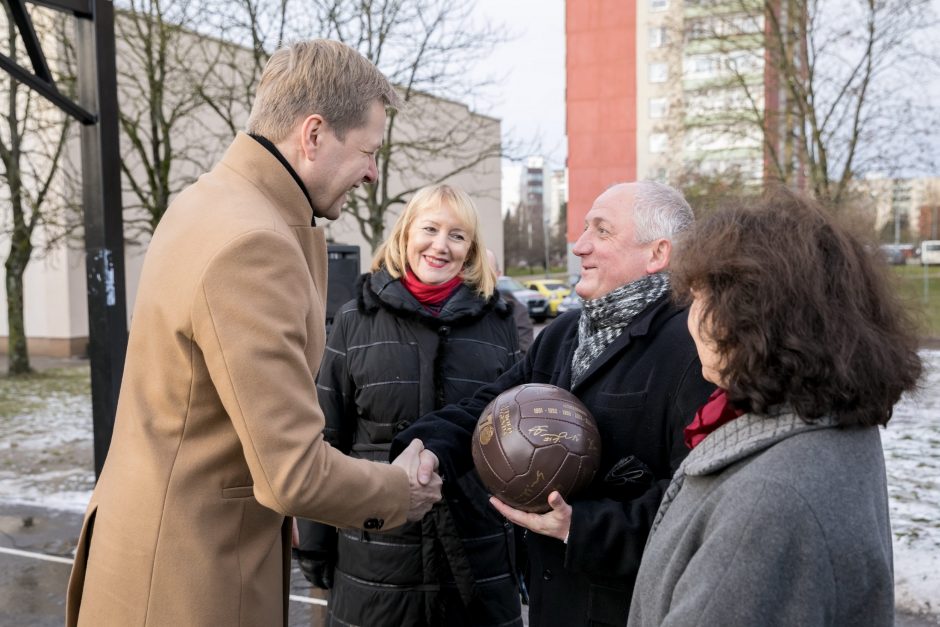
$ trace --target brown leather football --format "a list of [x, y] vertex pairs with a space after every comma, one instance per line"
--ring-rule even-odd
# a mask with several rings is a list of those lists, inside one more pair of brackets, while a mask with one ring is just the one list
[[590, 413], [577, 397], [562, 388], [547, 384], [524, 384], [505, 391], [498, 396], [484, 409], [473, 434], [472, 453], [476, 469], [484, 484], [495, 497], [518, 509], [530, 512], [543, 513], [550, 510], [547, 500], [549, 494], [555, 489], [567, 500], [592, 481], [600, 460], [600, 439], [596, 424]]

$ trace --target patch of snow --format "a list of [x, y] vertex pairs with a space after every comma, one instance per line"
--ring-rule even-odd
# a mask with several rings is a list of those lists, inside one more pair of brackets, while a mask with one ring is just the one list
[[904, 396], [895, 408], [894, 415], [882, 435], [888, 480], [893, 539], [896, 606], [912, 613], [940, 613], [940, 351], [922, 351], [926, 370], [919, 393]]

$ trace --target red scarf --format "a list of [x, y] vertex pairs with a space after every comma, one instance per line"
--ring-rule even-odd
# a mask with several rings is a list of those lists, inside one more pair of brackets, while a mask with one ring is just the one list
[[401, 279], [402, 283], [411, 294], [423, 305], [430, 308], [434, 308], [440, 305], [447, 300], [460, 285], [463, 281], [459, 275], [448, 281], [437, 285], [429, 285], [420, 281], [410, 268], [409, 268]]
[[727, 397], [727, 391], [718, 387], [710, 396], [707, 402], [698, 410], [692, 423], [684, 428], [684, 439], [688, 448], [692, 449], [702, 441], [708, 435], [723, 425], [739, 417], [745, 413], [732, 405]]

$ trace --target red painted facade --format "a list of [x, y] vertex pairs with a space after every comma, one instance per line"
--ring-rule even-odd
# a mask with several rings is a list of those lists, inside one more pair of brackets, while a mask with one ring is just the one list
[[569, 198], [567, 218], [568, 241], [573, 243], [582, 231], [584, 218], [595, 197], [612, 183], [636, 179], [637, 169], [636, 135], [637, 131], [636, 91], [636, 0], [568, 0], [566, 5], [566, 129], [568, 144], [568, 170]]

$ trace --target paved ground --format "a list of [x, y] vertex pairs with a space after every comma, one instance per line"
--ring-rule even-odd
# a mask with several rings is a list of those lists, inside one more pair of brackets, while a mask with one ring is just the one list
[[[65, 592], [71, 566], [63, 560], [70, 560], [74, 544], [81, 522], [81, 515], [28, 506], [0, 505], [0, 626], [57, 627], [63, 624]], [[296, 627], [303, 626], [319, 627], [325, 624], [325, 607], [301, 600], [322, 602], [323, 594], [311, 589], [295, 567], [292, 576], [289, 624]], [[897, 614], [896, 627], [940, 627], [940, 619], [934, 617]], [[45, 561], [42, 556], [58, 557], [61, 561]], [[24, 554], [9, 554], [6, 549], [13, 549]]]
[[[80, 528], [82, 518], [80, 514], [50, 510], [30, 506], [0, 505], [0, 625], [8, 626], [53, 627], [62, 626], [65, 604], [65, 596], [74, 542]], [[290, 613], [290, 625], [324, 625], [325, 612], [322, 593], [311, 588], [295, 568], [292, 574]], [[320, 601], [320, 605], [304, 601]], [[6, 552], [9, 548], [21, 553]]]

